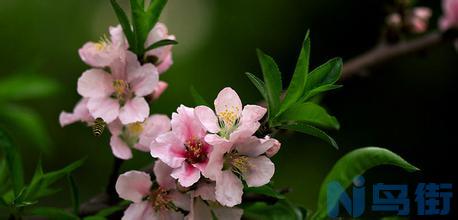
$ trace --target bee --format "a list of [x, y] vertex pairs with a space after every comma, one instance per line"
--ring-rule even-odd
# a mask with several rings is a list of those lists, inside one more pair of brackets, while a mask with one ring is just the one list
[[92, 124], [92, 129], [93, 133], [95, 136], [99, 136], [103, 133], [104, 129], [106, 126], [106, 125], [105, 121], [101, 118], [97, 118], [94, 122], [93, 126]]

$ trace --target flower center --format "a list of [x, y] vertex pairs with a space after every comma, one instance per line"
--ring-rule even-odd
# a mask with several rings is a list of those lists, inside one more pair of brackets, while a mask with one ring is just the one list
[[143, 123], [141, 122], [134, 122], [136, 123], [132, 123], [128, 125], [127, 124], [127, 129], [130, 134], [130, 135], [134, 136], [138, 136], [137, 137], [143, 132], [144, 126], [143, 128]]
[[177, 209], [173, 203], [171, 201], [166, 190], [160, 187], [151, 192], [148, 198], [148, 202], [149, 201], [156, 212], [159, 211], [175, 210]]
[[95, 43], [95, 47], [97, 51], [101, 51], [105, 49], [107, 46], [111, 44], [110, 40], [108, 39], [106, 35], [105, 35], [100, 38], [99, 42]]
[[232, 107], [232, 109], [227, 108], [223, 111], [218, 114], [219, 119], [224, 123], [223, 127], [231, 127], [236, 123], [238, 119], [238, 115], [239, 109], [238, 107]]
[[224, 165], [223, 169], [231, 169], [231, 171], [240, 175], [244, 173], [248, 172], [250, 165], [249, 167], [248, 157], [246, 156], [240, 155], [235, 151], [231, 151], [225, 155], [225, 158]]
[[127, 99], [129, 98], [130, 94], [129, 85], [126, 81], [122, 80], [114, 80], [113, 82], [113, 86], [115, 91], [113, 95], [119, 101], [121, 105], [124, 105]]
[[206, 148], [207, 148], [206, 144], [204, 143], [199, 139], [194, 138], [189, 140], [185, 143], [186, 151], [186, 159], [190, 164], [200, 163], [204, 162], [208, 160]]

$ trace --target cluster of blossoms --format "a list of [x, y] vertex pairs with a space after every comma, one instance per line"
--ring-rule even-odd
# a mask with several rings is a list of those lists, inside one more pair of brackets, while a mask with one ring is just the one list
[[[115, 157], [125, 160], [132, 158], [132, 148], [145, 152], [150, 152], [151, 156], [157, 159], [154, 165], [152, 179], [149, 173], [138, 171], [129, 171], [119, 176], [115, 189], [122, 198], [133, 202], [125, 211], [123, 219], [181, 219], [185, 218], [189, 220], [211, 219], [214, 214], [220, 219], [240, 219], [243, 211], [235, 206], [241, 204], [244, 186], [251, 187], [258, 187], [269, 183], [276, 169], [270, 158], [280, 150], [280, 142], [268, 136], [262, 137], [255, 136], [261, 125], [260, 121], [268, 111], [263, 107], [255, 105], [243, 105], [237, 93], [232, 88], [224, 88], [218, 95], [214, 102], [214, 110], [207, 106], [199, 106], [192, 108], [181, 105], [171, 117], [164, 115], [151, 115], [148, 102], [157, 99], [167, 87], [166, 83], [159, 80], [159, 75], [167, 70], [172, 63], [171, 49], [170, 45], [147, 51], [141, 59], [129, 50], [129, 46], [120, 26], [110, 28], [110, 40], [106, 37], [97, 43], [88, 42], [79, 51], [82, 60], [93, 68], [84, 72], [78, 81], [77, 91], [83, 97], [76, 106], [72, 113], [62, 112], [59, 119], [62, 126], [81, 121], [92, 127], [99, 119], [106, 123], [111, 134], [110, 145]], [[163, 39], [174, 39], [173, 35], [168, 35], [166, 27], [159, 22], [150, 32], [145, 47]]]
[[[98, 43], [90, 42], [86, 43], [79, 51], [80, 59], [93, 68], [84, 72], [78, 80], [77, 91], [83, 97], [75, 107], [72, 113], [62, 112], [59, 118], [61, 127], [79, 121], [84, 122], [91, 126], [98, 117], [107, 123], [112, 136], [110, 143], [113, 154], [120, 159], [130, 159], [132, 155], [131, 148], [149, 152], [149, 143], [159, 134], [170, 129], [168, 116], [158, 115], [150, 116], [150, 111], [148, 101], [157, 99], [169, 85], [159, 79], [159, 75], [165, 72], [172, 64], [171, 45], [150, 50], [145, 52], [144, 59], [153, 62], [140, 62], [135, 54], [128, 50], [129, 46], [121, 26], [110, 27], [110, 38], [104, 36]], [[169, 35], [166, 26], [158, 22], [149, 34], [145, 44], [145, 48], [154, 43], [166, 39], [175, 39], [174, 35]]]

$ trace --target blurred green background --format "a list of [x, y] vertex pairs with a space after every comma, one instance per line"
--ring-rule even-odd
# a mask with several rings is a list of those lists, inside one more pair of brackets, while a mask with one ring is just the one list
[[[260, 48], [275, 58], [283, 73], [283, 82], [288, 82], [306, 30], [311, 29], [312, 44], [311, 63], [313, 68], [335, 56], [343, 57], [344, 61], [369, 49], [377, 43], [384, 20], [386, 1], [290, 0], [279, 1], [269, 0], [230, 1], [202, 0], [170, 0], [161, 18], [180, 43], [174, 47], [174, 66], [161, 78], [169, 83], [169, 90], [151, 107], [154, 113], [171, 114], [179, 104], [194, 105], [189, 90], [192, 84], [207, 100], [213, 100], [220, 89], [229, 86], [238, 91], [244, 103], [255, 103], [261, 99], [256, 89], [245, 76], [244, 72], [260, 73], [254, 48]], [[283, 144], [280, 152], [274, 159], [276, 163], [275, 185], [279, 187], [291, 187], [290, 199], [314, 209], [320, 183], [335, 161], [345, 153], [355, 148], [374, 145], [389, 148], [422, 169], [421, 173], [407, 174], [397, 169], [384, 167], [368, 172], [368, 183], [380, 181], [402, 183], [419, 181], [456, 182], [456, 173], [452, 167], [457, 165], [450, 149], [457, 147], [454, 141], [457, 118], [455, 105], [457, 94], [457, 54], [451, 45], [443, 45], [433, 49], [391, 61], [371, 70], [368, 77], [357, 77], [343, 82], [344, 87], [324, 97], [323, 104], [341, 121], [341, 131], [331, 133], [342, 148], [338, 151], [314, 138], [299, 134], [279, 137]], [[34, 143], [20, 131], [10, 132], [22, 153], [29, 179], [41, 154], [45, 170], [54, 170], [87, 155], [87, 162], [75, 175], [84, 201], [103, 189], [110, 173], [113, 159], [108, 143], [109, 138], [107, 133], [101, 138], [94, 137], [89, 128], [80, 123], [61, 128], [58, 122], [58, 115], [62, 110], [71, 111], [79, 98], [76, 89], [76, 82], [81, 73], [88, 68], [79, 58], [77, 51], [86, 41], [95, 41], [117, 22], [108, 0], [0, 0], [0, 80], [13, 74], [30, 73], [47, 76], [59, 82], [59, 93], [49, 98], [20, 101], [16, 104], [32, 107], [41, 116], [50, 135], [51, 153], [43, 153], [36, 147], [43, 143]], [[122, 170], [139, 169], [151, 161], [150, 155], [137, 153], [132, 160], [125, 163]], [[68, 189], [62, 183], [64, 190], [46, 203], [62, 207], [70, 206]], [[439, 1], [426, 1], [417, 4], [431, 6], [434, 11], [431, 25], [434, 30], [441, 11]], [[0, 120], [0, 126], [10, 130], [10, 126]], [[128, 0], [120, 0], [121, 5], [127, 7]]]

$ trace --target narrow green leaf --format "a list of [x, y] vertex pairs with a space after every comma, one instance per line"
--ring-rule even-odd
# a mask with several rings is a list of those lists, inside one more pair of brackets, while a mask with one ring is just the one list
[[329, 115], [325, 109], [317, 104], [312, 102], [305, 102], [307, 103], [296, 104], [291, 107], [286, 111], [278, 117], [278, 121], [285, 122], [295, 122], [293, 121], [306, 122], [321, 127], [328, 128], [339, 129], [340, 126], [337, 120], [334, 116]]
[[297, 61], [295, 70], [288, 88], [284, 99], [279, 112], [277, 115], [280, 114], [286, 110], [292, 105], [296, 103], [301, 97], [303, 95], [306, 84], [309, 67], [310, 45], [311, 45], [310, 41], [309, 32], [307, 31], [298, 60]]
[[161, 47], [169, 45], [174, 45], [178, 44], [178, 42], [174, 40], [166, 39], [162, 39], [164, 40], [160, 40], [147, 47], [145, 50], [145, 52]]
[[136, 44], [133, 32], [132, 31], [130, 23], [128, 18], [126, 14], [119, 4], [115, 1], [117, 0], [110, 0], [112, 6], [114, 10], [119, 22], [120, 22], [121, 26], [131, 48], [130, 49], [134, 51], [132, 52], [136, 52], [135, 49], [134, 50]]
[[47, 97], [51, 95], [56, 94], [59, 90], [59, 84], [54, 80], [50, 79], [46, 77], [35, 74], [20, 74], [14, 75], [5, 78], [0, 79], [0, 102], [14, 100], [14, 101], [19, 100], [39, 98]]
[[196, 87], [192, 86], [190, 88], [190, 92], [192, 97], [194, 101], [194, 104], [198, 106], [198, 105], [202, 105], [209, 106], [208, 102], [207, 102], [195, 88]]
[[326, 85], [320, 86], [309, 91], [305, 93], [303, 97], [302, 96], [302, 101], [304, 102], [308, 101], [312, 98], [319, 94], [332, 90], [341, 88], [343, 86], [341, 85], [336, 85], [328, 84], [330, 85]]
[[244, 188], [244, 192], [246, 193], [250, 193], [264, 195], [274, 198], [279, 199], [285, 199], [286, 197], [268, 185], [263, 185], [265, 186], [257, 187], [248, 187]]
[[43, 176], [43, 172], [41, 159], [40, 159], [37, 164], [34, 174], [31, 181], [24, 194], [24, 198], [27, 200], [33, 200], [37, 198], [31, 198], [30, 194], [38, 192], [39, 190], [41, 185], [41, 181]]
[[72, 214], [67, 212], [63, 209], [54, 208], [50, 207], [39, 207], [30, 211], [30, 214], [33, 216], [45, 217], [50, 220], [79, 220], [78, 216]]
[[283, 129], [291, 130], [307, 134], [318, 138], [330, 144], [335, 148], [337, 149], [339, 148], [336, 142], [333, 138], [323, 131], [317, 128], [302, 122], [295, 122], [297, 123], [282, 126]]
[[42, 152], [46, 154], [50, 154], [52, 142], [49, 134], [46, 128], [45, 129], [45, 124], [41, 116], [31, 109], [22, 106], [16, 105], [5, 105], [0, 107], [0, 121], [5, 123], [11, 126], [15, 130], [30, 139], [30, 146], [39, 148], [38, 149]]
[[316, 88], [320, 87], [324, 85], [331, 85], [335, 83], [340, 77], [343, 64], [341, 58], [334, 58], [323, 64], [312, 71], [308, 76], [308, 77], [304, 91], [303, 97], [300, 102], [304, 102], [306, 96], [308, 92]]
[[138, 56], [142, 56], [145, 50], [144, 45], [146, 40], [149, 33], [157, 22], [160, 15], [167, 1], [165, 0], [156, 0], [152, 1], [147, 10], [145, 10], [144, 4], [136, 0], [131, 0], [132, 22], [134, 31], [134, 35], [136, 39], [136, 48], [137, 48], [136, 52]]
[[7, 163], [10, 176], [12, 182], [15, 196], [19, 194], [24, 185], [24, 177], [21, 157], [19, 153], [17, 148], [12, 144], [11, 140], [4, 131], [0, 127], [0, 150], [4, 153]]
[[69, 184], [70, 188], [72, 201], [73, 209], [73, 213], [76, 215], [78, 215], [79, 211], [80, 201], [79, 195], [79, 191], [75, 181], [71, 174], [67, 174], [67, 180]]
[[269, 114], [269, 120], [274, 118], [278, 111], [280, 106], [280, 97], [282, 89], [281, 73], [280, 72], [277, 65], [273, 59], [269, 56], [265, 54], [259, 49], [257, 51], [258, 57], [261, 67], [263, 74], [265, 85], [265, 91], [267, 99], [266, 100], [268, 104]]
[[265, 88], [265, 85], [263, 81], [251, 73], [247, 72], [245, 73], [250, 80], [255, 86], [258, 90], [264, 99], [267, 101], [267, 96]]
[[318, 220], [327, 219], [327, 204], [337, 204], [338, 199], [343, 191], [335, 193], [333, 197], [328, 202], [327, 193], [327, 188], [329, 183], [333, 181], [338, 181], [344, 189], [351, 185], [352, 181], [356, 176], [361, 175], [366, 171], [374, 167], [382, 165], [391, 165], [400, 167], [410, 172], [418, 171], [419, 169], [412, 165], [396, 154], [386, 149], [377, 147], [367, 147], [365, 148], [357, 149], [343, 156], [334, 166], [328, 174], [321, 185], [317, 207], [317, 210], [312, 219]]
[[43, 177], [49, 185], [64, 177], [68, 174], [72, 172], [83, 165], [85, 159], [81, 159], [81, 160], [76, 161], [69, 165], [59, 170], [47, 173], [43, 175]]

